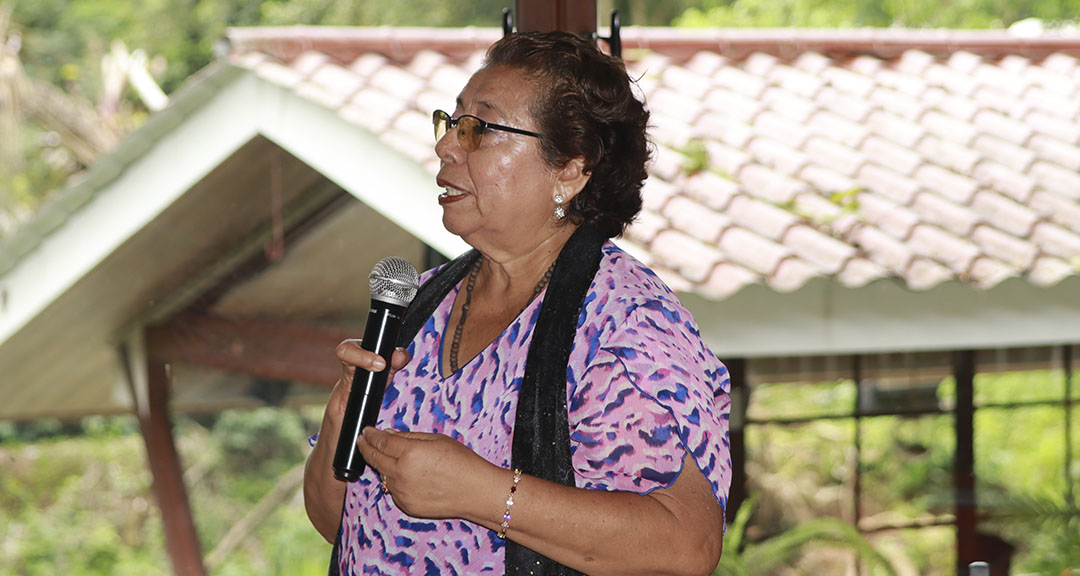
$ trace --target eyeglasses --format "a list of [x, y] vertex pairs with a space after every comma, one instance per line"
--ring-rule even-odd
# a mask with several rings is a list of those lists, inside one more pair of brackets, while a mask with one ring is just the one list
[[490, 130], [498, 130], [538, 138], [542, 138], [541, 134], [507, 126], [487, 122], [473, 115], [463, 114], [456, 118], [452, 118], [449, 114], [441, 110], [436, 110], [433, 114], [433, 122], [436, 142], [440, 141], [445, 134], [451, 129], [456, 128], [456, 133], [460, 146], [467, 152], [473, 152], [479, 148], [484, 133]]

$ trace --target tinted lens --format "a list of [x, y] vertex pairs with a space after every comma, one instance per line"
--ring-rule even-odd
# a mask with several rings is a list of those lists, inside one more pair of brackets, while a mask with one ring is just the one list
[[440, 141], [447, 131], [448, 129], [450, 118], [448, 114], [440, 110], [436, 110], [433, 114], [433, 123], [436, 142]]
[[468, 152], [472, 152], [479, 148], [480, 143], [484, 128], [476, 118], [469, 116], [460, 116], [457, 122], [457, 137], [462, 148]]

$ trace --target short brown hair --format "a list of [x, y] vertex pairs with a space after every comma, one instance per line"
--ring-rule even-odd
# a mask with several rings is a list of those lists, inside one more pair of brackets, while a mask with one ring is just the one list
[[505, 66], [523, 71], [534, 80], [538, 89], [537, 98], [528, 105], [542, 135], [541, 147], [546, 163], [559, 169], [575, 158], [582, 157], [590, 178], [584, 189], [572, 199], [568, 215], [573, 222], [593, 225], [609, 237], [619, 236], [638, 214], [642, 206], [641, 189], [646, 178], [651, 149], [646, 132], [650, 115], [642, 103], [634, 96], [630, 79], [621, 60], [605, 54], [592, 42], [567, 32], [526, 32], [506, 35], [488, 49], [484, 67]]

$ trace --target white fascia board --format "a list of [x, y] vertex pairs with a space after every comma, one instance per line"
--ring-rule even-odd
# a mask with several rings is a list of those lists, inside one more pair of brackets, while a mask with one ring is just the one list
[[[256, 109], [249, 105], [256, 82], [248, 75], [239, 77], [223, 86], [214, 96], [179, 119], [167, 130], [147, 139], [141, 130], [132, 135], [133, 142], [143, 142], [145, 149], [110, 180], [100, 184], [90, 200], [82, 205], [59, 226], [44, 237], [0, 279], [0, 287], [7, 292], [7, 304], [0, 312], [0, 346], [55, 300], [255, 135], [259, 122]], [[181, 100], [177, 110], [186, 110]], [[205, 93], [192, 97], [205, 99]]]
[[437, 201], [438, 192], [434, 177], [415, 161], [389, 146], [368, 130], [349, 123], [334, 112], [276, 85], [265, 83], [260, 85], [260, 133], [337, 184], [370, 207], [442, 254], [453, 258], [470, 248], [463, 240], [447, 231], [442, 224], [442, 210]]
[[761, 286], [750, 287], [721, 302], [709, 301], [692, 294], [679, 294], [683, 303], [693, 314], [708, 345], [720, 358], [823, 355], [860, 353], [1005, 348], [1080, 343], [1080, 278], [1071, 278], [1052, 287], [1039, 287], [1017, 278], [987, 290], [950, 282], [927, 291], [913, 292], [887, 279], [856, 289], [847, 288], [819, 279], [792, 293], [778, 293]]

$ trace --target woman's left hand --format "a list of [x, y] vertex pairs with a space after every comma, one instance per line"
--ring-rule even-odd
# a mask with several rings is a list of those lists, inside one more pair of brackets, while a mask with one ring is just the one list
[[366, 462], [379, 473], [396, 506], [410, 516], [424, 518], [468, 518], [477, 506], [483, 506], [482, 494], [487, 493], [484, 486], [497, 484], [497, 472], [502, 471], [459, 442], [445, 435], [439, 434], [385, 430], [367, 427], [356, 443]]

